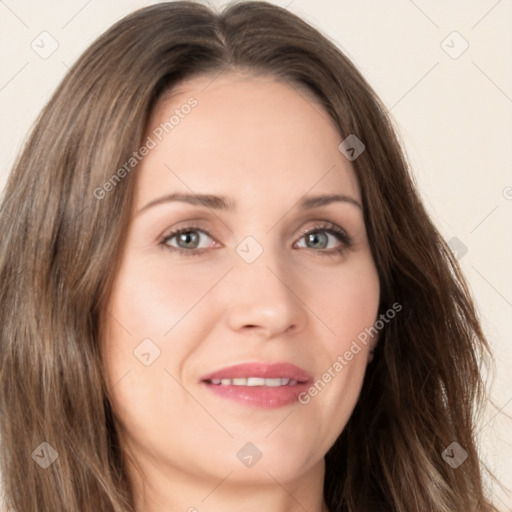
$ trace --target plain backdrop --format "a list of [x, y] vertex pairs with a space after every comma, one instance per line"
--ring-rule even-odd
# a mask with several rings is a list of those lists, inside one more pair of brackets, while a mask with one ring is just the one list
[[[490, 410], [479, 430], [482, 452], [490, 467], [507, 487], [512, 488], [512, 421], [505, 414], [512, 415], [512, 350], [510, 320], [512, 316], [512, 171], [511, 164], [512, 128], [512, 2], [508, 0], [449, 1], [405, 0], [382, 1], [314, 0], [271, 0], [304, 18], [335, 42], [359, 68], [390, 111], [409, 158], [422, 197], [435, 222], [454, 250], [468, 279], [480, 313], [484, 329], [493, 347], [497, 365], [491, 394], [499, 410]], [[67, 0], [35, 1], [0, 0], [0, 106], [2, 117], [0, 137], [0, 190], [36, 117], [70, 66], [92, 41], [117, 20], [136, 9], [158, 2], [138, 0]], [[498, 505], [504, 510], [512, 510], [512, 496], [493, 486], [492, 491]], [[203, 1], [220, 9], [226, 2], [222, 0]]]

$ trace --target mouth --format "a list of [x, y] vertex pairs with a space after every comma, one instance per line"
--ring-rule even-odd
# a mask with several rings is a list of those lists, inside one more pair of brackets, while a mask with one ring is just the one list
[[226, 378], [222, 379], [212, 379], [205, 381], [210, 384], [224, 386], [246, 386], [250, 387], [263, 386], [269, 387], [292, 386], [296, 385], [299, 381], [288, 378], [278, 378], [280, 377], [273, 378], [251, 377], [238, 378], [230, 379]]
[[271, 409], [290, 405], [298, 401], [298, 396], [307, 389], [313, 379], [310, 374], [303, 369], [289, 363], [247, 363], [224, 368], [202, 377], [201, 384], [214, 394], [223, 398], [234, 401], [245, 406], [260, 408]]

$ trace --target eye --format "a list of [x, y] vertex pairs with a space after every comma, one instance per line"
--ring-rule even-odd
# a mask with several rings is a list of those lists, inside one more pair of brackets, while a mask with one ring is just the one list
[[[199, 255], [210, 246], [202, 247], [204, 248], [199, 247], [202, 238], [206, 237], [211, 238], [207, 232], [200, 228], [192, 226], [178, 229], [170, 233], [165, 235], [161, 242], [164, 247], [171, 250], [187, 256], [194, 255]], [[171, 242], [175, 239], [174, 243]]]
[[[352, 240], [348, 234], [342, 229], [334, 224], [329, 223], [322, 225], [316, 225], [314, 228], [304, 231], [301, 240], [304, 239], [306, 245], [298, 246], [314, 250], [320, 249], [316, 251], [323, 255], [332, 256], [342, 253], [352, 246]], [[329, 243], [333, 241], [333, 238], [335, 244], [337, 239], [339, 244], [329, 248]]]
[[[302, 236], [299, 240], [304, 239], [306, 245], [301, 245], [297, 242], [296, 247], [309, 249], [322, 255], [329, 256], [339, 255], [352, 246], [352, 240], [345, 230], [331, 223], [319, 224], [307, 230], [303, 231]], [[185, 256], [192, 256], [199, 255], [211, 248], [215, 247], [215, 242], [209, 244], [204, 240], [208, 238], [213, 240], [209, 233], [203, 229], [195, 226], [188, 226], [174, 230], [164, 235], [161, 240], [160, 245], [166, 249]], [[328, 247], [334, 243], [335, 247]], [[200, 246], [203, 241], [203, 247]]]

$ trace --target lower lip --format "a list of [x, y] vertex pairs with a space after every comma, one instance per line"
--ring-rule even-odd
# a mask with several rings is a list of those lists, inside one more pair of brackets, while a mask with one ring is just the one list
[[213, 393], [224, 398], [234, 401], [247, 406], [266, 409], [272, 409], [287, 406], [299, 401], [297, 396], [308, 389], [308, 383], [298, 383], [293, 386], [281, 386], [277, 387], [257, 386], [250, 386], [218, 385], [204, 382], [205, 386]]

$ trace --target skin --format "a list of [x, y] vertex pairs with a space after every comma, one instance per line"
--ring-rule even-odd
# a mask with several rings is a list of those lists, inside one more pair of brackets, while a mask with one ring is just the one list
[[[235, 363], [287, 361], [305, 369], [318, 380], [366, 327], [372, 326], [377, 316], [379, 297], [378, 275], [370, 251], [361, 208], [349, 202], [338, 202], [301, 212], [296, 203], [305, 195], [341, 193], [362, 204], [358, 182], [352, 165], [337, 148], [342, 139], [326, 112], [306, 93], [273, 78], [232, 73], [217, 78], [201, 77], [185, 81], [157, 104], [148, 125], [148, 135], [193, 96], [199, 104], [144, 158], [137, 169], [136, 195], [128, 235], [109, 304], [102, 340], [103, 361], [111, 390], [111, 400], [136, 497], [137, 512], [202, 511], [323, 511], [324, 456], [345, 426], [356, 404], [370, 355], [370, 344], [362, 349], [308, 405], [297, 403], [272, 410], [237, 404], [213, 394], [199, 382], [202, 375]], [[174, 192], [226, 195], [237, 207], [230, 212], [177, 202], [164, 202], [140, 211], [150, 202]], [[195, 257], [171, 251], [181, 242], [177, 236], [162, 244], [162, 238], [176, 228], [198, 225], [205, 233], [194, 231], [203, 252]], [[325, 252], [345, 244], [323, 230], [316, 242], [302, 233], [326, 222], [342, 227], [353, 240], [351, 246], [328, 257]], [[160, 355], [147, 367], [134, 356], [134, 349], [148, 337], [160, 350]], [[248, 235], [255, 239], [264, 252], [250, 264], [234, 250]], [[246, 468], [236, 454], [249, 441], [264, 455], [252, 468]], [[180, 244], [192, 253], [190, 240]]]

